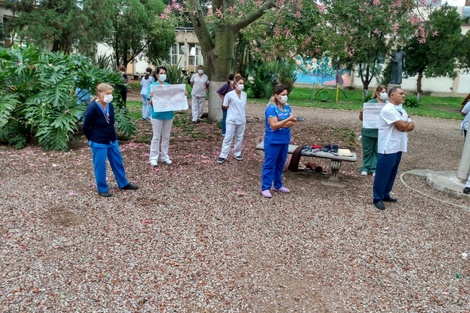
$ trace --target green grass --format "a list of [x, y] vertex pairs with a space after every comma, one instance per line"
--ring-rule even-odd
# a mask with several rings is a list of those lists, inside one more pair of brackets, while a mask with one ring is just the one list
[[[313, 101], [311, 101], [312, 92], [312, 88], [302, 88], [296, 87], [289, 95], [289, 102], [291, 106], [334, 109], [353, 110], [359, 110], [363, 107], [362, 96], [362, 90], [344, 90], [344, 95], [340, 90], [339, 95], [339, 101], [335, 102], [336, 96], [336, 90], [333, 88], [323, 88]], [[419, 108], [406, 108], [409, 115], [416, 116], [423, 116], [450, 119], [461, 119], [460, 111], [463, 97], [447, 97], [423, 96]], [[249, 101], [259, 104], [264, 104], [268, 103], [268, 99], [249, 99]], [[331, 95], [327, 101], [317, 100], [327, 92]]]

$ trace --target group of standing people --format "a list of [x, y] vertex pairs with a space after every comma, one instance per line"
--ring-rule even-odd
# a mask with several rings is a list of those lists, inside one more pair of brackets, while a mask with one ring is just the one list
[[[366, 176], [370, 171], [374, 177], [373, 192], [373, 203], [376, 208], [380, 210], [385, 210], [384, 202], [397, 202], [397, 199], [390, 195], [394, 184], [403, 152], [407, 151], [408, 132], [414, 130], [414, 123], [403, 108], [403, 104], [405, 99], [405, 92], [398, 86], [391, 88], [388, 93], [386, 86], [378, 86], [370, 102], [382, 104], [379, 115], [379, 125], [378, 129], [370, 128], [362, 128], [363, 164], [361, 170], [361, 175]], [[358, 118], [362, 121], [364, 112], [361, 110]]]
[[[402, 155], [407, 149], [407, 133], [414, 129], [414, 124], [403, 108], [405, 93], [400, 87], [394, 87], [387, 93], [386, 86], [379, 86], [375, 91], [372, 102], [383, 104], [380, 113], [379, 129], [362, 128], [363, 160], [361, 175], [371, 174], [375, 176], [373, 188], [373, 203], [380, 211], [385, 209], [383, 202], [394, 202], [398, 201], [390, 195]], [[106, 179], [106, 159], [108, 159], [120, 189], [136, 190], [138, 187], [127, 180], [114, 126], [113, 86], [103, 83], [96, 87], [96, 96], [89, 104], [84, 115], [83, 130], [92, 151], [95, 177], [98, 193], [105, 197], [111, 196]], [[281, 84], [274, 87], [274, 93], [265, 111], [264, 158], [261, 179], [261, 193], [263, 197], [272, 198], [271, 190], [282, 193], [290, 193], [289, 189], [283, 186], [282, 175], [288, 152], [288, 148], [291, 138], [291, 129], [297, 121], [288, 103], [288, 89]], [[217, 163], [223, 164], [227, 159], [234, 139], [233, 156], [236, 161], [243, 161], [242, 146], [246, 123], [245, 109], [247, 104], [247, 96], [244, 91], [244, 80], [240, 74], [231, 74], [228, 81], [217, 92], [223, 100], [222, 107], [223, 118], [222, 127], [223, 140], [220, 154]], [[142, 118], [151, 120], [153, 133], [149, 156], [151, 166], [157, 166], [159, 160], [169, 165], [172, 164], [168, 151], [174, 111], [160, 112], [154, 109], [152, 102], [153, 86], [168, 85], [165, 66], [158, 66], [152, 76], [152, 71], [149, 67], [141, 81], [142, 109]], [[208, 79], [199, 66], [198, 72], [190, 80], [196, 95], [193, 99], [192, 121], [197, 122], [201, 111], [199, 107], [207, 91]], [[470, 111], [470, 104], [461, 111], [466, 114]], [[361, 110], [359, 117], [362, 121], [364, 112]], [[199, 97], [200, 91], [204, 92], [204, 96]], [[468, 123], [467, 114], [464, 122]]]
[[[287, 102], [288, 98], [288, 91], [286, 87], [278, 84], [274, 89], [274, 93], [265, 111], [264, 160], [262, 168], [261, 187], [261, 193], [264, 198], [272, 198], [271, 190], [282, 193], [290, 193], [289, 189], [283, 186], [282, 175], [288, 152], [288, 148], [291, 138], [290, 133], [290, 129], [297, 121], [296, 117], [292, 113], [291, 109]], [[233, 139], [235, 138], [233, 153], [234, 160], [242, 161], [243, 157], [241, 153], [243, 139], [246, 123], [246, 118], [245, 109], [247, 100], [247, 96], [244, 90], [244, 81], [240, 74], [235, 75], [231, 74], [227, 83], [222, 86], [217, 92], [223, 100], [222, 109], [223, 114], [222, 125], [222, 133], [224, 137], [220, 154], [217, 163], [223, 164], [228, 157]]]

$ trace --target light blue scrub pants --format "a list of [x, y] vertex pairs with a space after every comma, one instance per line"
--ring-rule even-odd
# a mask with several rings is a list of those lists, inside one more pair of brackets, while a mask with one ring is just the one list
[[377, 165], [375, 173], [375, 177], [373, 187], [373, 202], [375, 203], [381, 201], [385, 198], [390, 197], [390, 193], [393, 187], [398, 170], [402, 155], [402, 152], [396, 152], [398, 153], [386, 154], [378, 153]]
[[108, 144], [97, 143], [90, 141], [88, 143], [92, 151], [93, 159], [94, 173], [96, 181], [98, 192], [109, 192], [109, 187], [106, 180], [106, 158], [108, 158], [110, 164], [116, 179], [119, 188], [123, 188], [129, 183], [126, 177], [125, 171], [124, 169], [122, 156], [119, 147], [117, 140]]
[[282, 175], [287, 157], [289, 144], [267, 144], [265, 140], [264, 153], [264, 161], [262, 169], [262, 191], [271, 189], [273, 183], [275, 189], [279, 189], [283, 186], [282, 181]]
[[143, 119], [150, 120], [151, 114], [151, 109], [149, 103], [150, 100], [149, 99], [148, 100], [146, 95], [141, 95], [142, 99], [142, 117]]

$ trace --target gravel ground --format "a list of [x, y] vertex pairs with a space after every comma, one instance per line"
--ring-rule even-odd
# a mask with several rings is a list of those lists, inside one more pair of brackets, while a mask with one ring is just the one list
[[[393, 191], [399, 203], [388, 205], [385, 211], [376, 210], [371, 203], [372, 176], [360, 177], [360, 147], [354, 140], [360, 130], [357, 112], [294, 107], [295, 113], [306, 118], [293, 131], [293, 143], [331, 143], [357, 150], [359, 158], [357, 163], [345, 163], [341, 170], [342, 188], [321, 184], [329, 178], [320, 174], [285, 172], [285, 186], [293, 191], [289, 194], [274, 194], [273, 199], [263, 199], [259, 193], [262, 157], [253, 150], [263, 133], [263, 106], [250, 105], [247, 111], [249, 118], [243, 149], [244, 161], [238, 162], [230, 158], [223, 166], [216, 163], [222, 139], [216, 124], [200, 123], [189, 133], [184, 127], [175, 127], [170, 148], [174, 165], [151, 168], [148, 162], [149, 142], [131, 141], [121, 143], [128, 179], [141, 187], [136, 191], [119, 191], [109, 170], [112, 198], [99, 197], [95, 189], [90, 151], [83, 138], [68, 152], [44, 152], [36, 146], [18, 150], [0, 146], [0, 239], [0, 312], [451, 312], [470, 312], [470, 255], [470, 227], [469, 198], [455, 198], [429, 188], [421, 177], [404, 174], [403, 178], [410, 190], [398, 178]], [[399, 175], [413, 169], [457, 170], [463, 144], [458, 121], [415, 117], [417, 129], [410, 134], [409, 151], [402, 159]], [[139, 121], [139, 136], [151, 136], [150, 124]], [[328, 169], [326, 161], [304, 158]], [[418, 194], [415, 190], [423, 191], [431, 197]]]

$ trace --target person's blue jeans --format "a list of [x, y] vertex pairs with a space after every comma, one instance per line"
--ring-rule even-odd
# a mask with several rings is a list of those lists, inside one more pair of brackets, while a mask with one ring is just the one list
[[142, 118], [148, 120], [150, 119], [151, 115], [151, 111], [149, 103], [149, 100], [146, 95], [141, 95], [142, 99]]
[[223, 110], [222, 108], [222, 114], [223, 112], [221, 124], [222, 128], [222, 134], [225, 135], [226, 131], [226, 122], [227, 114], [227, 110]]
[[373, 187], [373, 199], [374, 203], [380, 201], [389, 196], [394, 184], [395, 179], [397, 174], [402, 155], [402, 152], [398, 152], [396, 153], [388, 154], [384, 154], [378, 153], [377, 164], [375, 173], [375, 177]]
[[261, 191], [271, 189], [274, 183], [274, 188], [278, 189], [283, 186], [282, 181], [282, 175], [284, 167], [287, 157], [289, 144], [270, 144], [265, 141], [264, 150], [264, 161], [262, 169], [262, 184]]
[[108, 144], [97, 143], [90, 141], [88, 143], [92, 151], [93, 159], [94, 173], [98, 192], [109, 192], [109, 187], [106, 180], [106, 159], [108, 159], [116, 179], [119, 188], [123, 188], [129, 183], [126, 177], [125, 171], [124, 169], [122, 156], [119, 147], [117, 140]]

